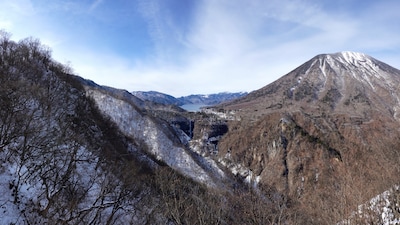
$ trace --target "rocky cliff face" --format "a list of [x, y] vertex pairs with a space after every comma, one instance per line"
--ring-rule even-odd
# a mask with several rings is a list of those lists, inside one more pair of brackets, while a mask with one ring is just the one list
[[272, 186], [304, 206], [319, 205], [333, 210], [332, 222], [344, 215], [351, 207], [389, 188], [400, 181], [398, 177], [400, 153], [400, 123], [399, 119], [400, 95], [400, 71], [364, 54], [348, 52], [318, 55], [280, 79], [234, 102], [220, 106], [227, 111], [235, 111], [242, 120], [230, 123], [230, 132], [219, 142], [220, 156], [227, 160], [242, 164], [250, 169], [261, 185]]

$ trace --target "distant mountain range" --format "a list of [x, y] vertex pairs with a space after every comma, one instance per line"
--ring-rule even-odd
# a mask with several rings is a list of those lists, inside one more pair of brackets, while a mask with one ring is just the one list
[[137, 97], [145, 101], [150, 101], [162, 104], [182, 106], [183, 105], [190, 104], [213, 105], [219, 104], [221, 103], [230, 101], [241, 97], [247, 94], [247, 92], [239, 92], [233, 93], [227, 92], [223, 92], [215, 94], [210, 94], [206, 95], [202, 94], [195, 94], [176, 98], [170, 95], [163, 93], [155, 91], [147, 91], [149, 92], [141, 91], [133, 91], [132, 94]]

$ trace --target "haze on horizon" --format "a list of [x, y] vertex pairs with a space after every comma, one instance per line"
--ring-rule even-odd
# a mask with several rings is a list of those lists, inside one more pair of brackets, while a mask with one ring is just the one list
[[218, 0], [214, 1], [148, 0], [118, 1], [104, 0], [53, 0], [0, 0], [0, 27], [13, 35], [11, 39], [18, 40], [31, 36], [39, 39], [53, 50], [54, 58], [63, 63], [69, 62], [76, 74], [100, 84], [125, 89], [129, 91], [146, 91], [153, 90], [173, 95], [177, 97], [192, 94], [206, 94], [227, 91], [250, 91], [260, 88], [286, 74], [317, 54], [345, 51], [352, 51], [365, 53], [400, 69], [400, 13], [400, 2], [395, 0], [372, 1], [348, 0], [328, 1], [306, 0], [268, 0], [238, 1]]

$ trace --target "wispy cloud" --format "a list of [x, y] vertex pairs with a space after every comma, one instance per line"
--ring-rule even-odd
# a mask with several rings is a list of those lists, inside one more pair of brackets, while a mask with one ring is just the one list
[[14, 1], [10, 1], [7, 3], [9, 7], [6, 8], [19, 14], [23, 16], [26, 16], [35, 14], [35, 10], [30, 0], [16, 0]]
[[103, 3], [104, 0], [96, 0], [94, 1], [93, 2], [90, 6], [89, 9], [90, 12], [95, 10], [99, 5]]
[[[172, 18], [171, 13], [167, 7], [166, 1], [158, 0], [138, 0], [138, 10], [147, 25], [147, 31], [149, 36], [152, 41], [154, 47], [154, 51], [152, 61], [161, 64], [168, 64], [180, 61], [180, 55], [182, 52], [182, 47], [184, 47], [184, 40], [182, 28], [179, 28], [176, 23]], [[173, 13], [180, 13], [178, 12], [172, 12]]]
[[156, 57], [165, 57], [165, 52], [167, 43], [166, 42], [168, 33], [167, 32], [168, 28], [166, 27], [165, 18], [168, 15], [163, 15], [163, 11], [161, 9], [160, 2], [157, 0], [139, 0], [138, 2], [139, 12], [143, 17], [147, 24], [147, 31], [154, 44], [155, 49], [156, 53]]
[[[359, 17], [355, 17], [351, 11], [330, 11], [318, 2], [297, 0], [289, 1], [238, 1], [203, 1], [198, 7], [193, 21], [187, 21], [191, 26], [190, 32], [176, 32], [184, 35], [178, 38], [168, 29], [177, 27], [161, 7], [160, 2], [154, 0], [149, 2], [141, 2], [141, 10], [148, 24], [150, 34], [157, 50], [153, 59], [136, 64], [125, 64], [126, 73], [131, 75], [124, 80], [129, 80], [130, 84], [124, 87], [130, 90], [158, 90], [179, 96], [188, 93], [208, 93], [226, 90], [230, 91], [253, 90], [268, 84], [317, 54], [335, 52], [344, 50], [365, 51], [392, 45], [370, 37], [370, 31], [366, 30], [368, 17], [372, 15], [365, 11], [358, 12]], [[170, 46], [181, 44], [185, 47], [176, 51], [169, 51]], [[172, 58], [182, 58], [179, 64], [174, 64]], [[376, 26], [372, 20], [370, 26]]]
[[[185, 71], [188, 77], [195, 77], [200, 80], [203, 74], [212, 74], [213, 82], [209, 82], [208, 88], [222, 90], [228, 87], [241, 87], [247, 90], [255, 89], [274, 80], [288, 72], [306, 60], [317, 54], [335, 52], [344, 50], [363, 51], [369, 51], [380, 45], [394, 46], [385, 42], [384, 39], [373, 41], [369, 31], [365, 29], [366, 21], [371, 21], [378, 13], [366, 15], [362, 12], [360, 18], [353, 16], [351, 11], [327, 11], [324, 6], [308, 1], [255, 1], [249, 5], [247, 1], [243, 1], [238, 5], [233, 5], [228, 2], [216, 1], [207, 1], [198, 14], [198, 19], [188, 40], [198, 52], [193, 51]], [[397, 33], [394, 37], [398, 37]]]

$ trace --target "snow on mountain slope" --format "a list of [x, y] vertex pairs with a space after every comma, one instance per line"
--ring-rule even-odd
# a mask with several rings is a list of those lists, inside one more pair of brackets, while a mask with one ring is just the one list
[[[119, 134], [100, 114], [95, 107], [92, 100], [87, 98], [81, 83], [75, 77], [68, 74], [68, 68], [52, 60], [48, 48], [41, 46], [39, 40], [28, 38], [16, 43], [3, 36], [4, 32], [0, 30], [0, 180], [0, 224], [145, 224], [149, 201], [153, 196], [147, 195], [144, 205], [138, 199], [143, 199], [150, 187], [139, 180], [132, 181], [125, 179], [123, 175], [133, 177], [139, 173], [136, 164], [147, 169], [146, 165], [132, 155], [126, 154], [129, 147], [126, 138]], [[129, 158], [121, 161], [122, 156]], [[162, 220], [162, 216], [156, 216]]]
[[342, 113], [349, 113], [349, 107], [357, 108], [357, 110], [366, 109], [371, 104], [375, 109], [383, 113], [391, 114], [391, 117], [400, 121], [400, 87], [396, 84], [400, 84], [400, 71], [382, 62], [362, 53], [348, 52], [338, 52], [340, 53], [318, 55], [303, 64], [278, 80], [235, 101], [222, 105], [227, 105], [226, 109], [240, 109], [245, 116], [252, 114], [256, 111], [260, 114], [266, 109], [283, 109], [284, 101], [293, 103], [291, 107], [295, 108], [303, 104], [315, 103], [313, 106], [319, 105], [324, 107], [328, 106], [331, 110]]
[[[294, 199], [304, 208], [304, 213], [311, 212], [316, 214], [309, 217], [319, 224], [333, 224], [340, 220], [355, 207], [381, 192], [398, 183], [400, 134], [399, 122], [400, 71], [365, 54], [348, 52], [318, 55], [293, 70], [276, 81], [235, 101], [215, 107], [217, 111], [234, 112], [241, 121], [229, 121], [230, 130], [219, 142], [219, 156], [230, 163], [243, 165], [243, 169], [249, 169], [255, 177], [260, 177], [259, 186], [270, 185]], [[320, 209], [313, 209], [314, 204], [322, 207]], [[331, 213], [330, 209], [337, 210], [337, 214]]]
[[[87, 91], [88, 96], [94, 99], [100, 111], [111, 118], [112, 121], [115, 122], [124, 134], [145, 143], [148, 148], [149, 153], [155, 156], [157, 160], [163, 161], [172, 168], [195, 180], [208, 185], [214, 186], [215, 184], [209, 175], [180, 143], [176, 137], [170, 136], [174, 134], [168, 132], [167, 124], [160, 125], [151, 118], [141, 113], [133, 106], [127, 102], [103, 93], [102, 91], [88, 88]], [[209, 164], [219, 175], [223, 174], [218, 167]]]
[[367, 202], [363, 204], [358, 206], [356, 211], [352, 212], [349, 218], [339, 222], [335, 225], [358, 224], [374, 224], [391, 225], [395, 225], [400, 224], [400, 186], [396, 185], [388, 190], [374, 197]]
[[[350, 74], [352, 78], [356, 79], [360, 82], [366, 83], [374, 89], [374, 85], [375, 84], [371, 83], [373, 78], [377, 78], [380, 82], [388, 82], [384, 79], [391, 79], [387, 72], [380, 68], [379, 64], [382, 64], [371, 57], [362, 53], [350, 52], [342, 52], [334, 54], [325, 55], [325, 60], [322, 58], [320, 58], [320, 62], [327, 63], [329, 64], [330, 68], [334, 69], [337, 74], [343, 73], [343, 67], [352, 72]], [[321, 67], [321, 71], [325, 72], [327, 69], [327, 67]]]

